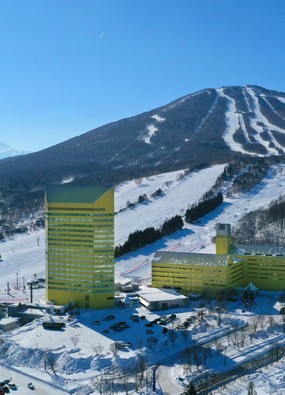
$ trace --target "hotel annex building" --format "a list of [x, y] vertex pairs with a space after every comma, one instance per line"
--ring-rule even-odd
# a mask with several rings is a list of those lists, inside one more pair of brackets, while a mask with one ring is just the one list
[[247, 245], [233, 245], [231, 239], [231, 229], [230, 224], [217, 224], [216, 245], [216, 254], [211, 254], [180, 252], [157, 251], [154, 256], [152, 263], [152, 286], [156, 288], [172, 288], [178, 290], [183, 294], [187, 296], [197, 292], [209, 297], [215, 297], [232, 289], [246, 287], [251, 283], [256, 287], [263, 290], [274, 291], [285, 291], [285, 247], [273, 246]]

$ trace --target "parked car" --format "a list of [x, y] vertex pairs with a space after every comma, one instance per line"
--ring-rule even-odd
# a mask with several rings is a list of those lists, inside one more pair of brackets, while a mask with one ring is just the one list
[[35, 388], [35, 387], [32, 382], [31, 382], [27, 384], [27, 387], [32, 390], [36, 389]]

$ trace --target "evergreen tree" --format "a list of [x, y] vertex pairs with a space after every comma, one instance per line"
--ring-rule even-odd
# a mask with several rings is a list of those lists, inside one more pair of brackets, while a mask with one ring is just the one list
[[221, 192], [218, 193], [218, 194], [214, 196], [204, 200], [197, 204], [198, 203], [196, 203], [190, 207], [192, 208], [186, 210], [185, 217], [185, 221], [189, 223], [191, 223], [209, 213], [218, 207], [223, 201], [223, 196]]
[[191, 381], [187, 387], [186, 391], [182, 393], [184, 394], [181, 395], [196, 395], [197, 393], [197, 392], [192, 382]]
[[173, 233], [178, 230], [182, 228], [184, 224], [182, 219], [180, 215], [176, 215], [176, 216], [170, 219], [165, 221], [160, 230], [153, 227], [147, 228], [142, 231], [136, 231], [130, 234], [127, 241], [123, 245], [115, 246], [115, 259], [126, 253], [136, 250], [154, 242], [162, 237]]
[[247, 389], [247, 395], [255, 395], [258, 393], [255, 390], [255, 386], [253, 382], [251, 382], [253, 381], [249, 382]]

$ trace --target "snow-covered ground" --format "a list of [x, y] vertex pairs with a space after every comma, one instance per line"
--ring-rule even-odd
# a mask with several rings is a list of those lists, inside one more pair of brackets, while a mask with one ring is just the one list
[[[257, 300], [253, 310], [249, 311], [237, 301], [228, 307], [233, 312], [222, 320], [222, 325], [218, 327], [216, 315], [207, 309], [206, 324], [197, 318], [191, 323], [187, 336], [184, 330], [177, 330], [177, 337], [173, 344], [167, 336], [162, 334], [163, 326], [154, 323], [152, 327], [144, 326], [149, 322], [169, 312], [148, 312], [144, 307], [137, 305], [123, 309], [119, 307], [103, 311], [83, 310], [80, 315], [69, 321], [63, 316], [66, 326], [62, 331], [43, 330], [40, 319], [3, 335], [6, 352], [0, 355], [0, 362], [16, 369], [21, 373], [29, 376], [19, 379], [19, 394], [26, 394], [25, 382], [32, 381], [31, 376], [76, 394], [100, 394], [99, 388], [102, 383], [104, 369], [116, 365], [129, 369], [137, 363], [139, 356], [145, 353], [150, 365], [161, 365], [158, 377], [162, 381], [163, 372], [168, 372], [164, 385], [177, 389], [177, 395], [183, 391], [182, 381], [177, 381], [176, 376], [186, 380], [186, 374], [181, 363], [163, 367], [165, 361], [177, 360], [179, 352], [195, 342], [199, 344], [213, 342], [208, 346], [215, 349], [216, 345], [213, 334], [222, 338], [223, 351], [227, 344], [226, 357], [220, 349], [219, 358], [220, 368], [237, 364], [265, 350], [265, 345], [278, 340], [284, 343], [284, 335], [281, 329], [280, 323], [268, 332], [266, 326], [238, 352], [233, 346], [228, 345], [227, 332], [251, 322], [256, 314], [267, 314], [279, 317], [276, 302], [278, 294], [263, 293]], [[115, 268], [116, 281], [127, 281], [134, 278], [143, 285], [151, 282], [151, 258], [157, 249], [167, 249], [197, 252], [199, 251], [214, 252], [212, 238], [215, 234], [215, 226], [218, 221], [234, 224], [248, 211], [268, 205], [272, 200], [285, 193], [285, 166], [271, 168], [270, 175], [250, 192], [233, 198], [227, 198], [219, 208], [195, 225], [189, 225], [175, 234], [117, 260]], [[129, 181], [116, 187], [116, 211], [125, 208], [126, 201], [135, 202], [142, 193], [149, 196], [159, 188], [163, 189], [164, 194], [144, 204], [136, 204], [135, 208], [123, 210], [115, 216], [116, 240], [122, 242], [134, 230], [160, 225], [161, 221], [183, 212], [190, 205], [196, 201], [214, 184], [217, 177], [223, 170], [224, 166], [216, 166], [182, 177], [183, 170], [136, 181]], [[23, 292], [23, 284], [36, 277], [44, 277], [45, 270], [44, 253], [45, 245], [44, 230], [25, 235], [17, 236], [0, 244], [0, 301], [12, 300], [16, 302], [29, 301], [30, 295], [28, 291]], [[285, 386], [281, 375], [285, 365], [283, 358], [279, 363], [254, 373], [244, 382], [229, 384], [222, 394], [247, 394], [247, 381], [254, 381], [258, 394], [268, 393], [285, 394]], [[200, 310], [195, 303], [186, 308], [173, 311], [177, 316], [179, 322], [166, 324], [170, 330], [190, 316], [197, 317]], [[131, 347], [114, 352], [114, 341], [132, 342]], [[117, 333], [109, 327], [120, 321], [130, 325], [124, 330]], [[35, 300], [44, 300], [44, 290], [35, 290], [33, 296]], [[144, 388], [139, 390], [151, 395], [151, 378]], [[54, 358], [58, 359], [53, 373], [49, 364]], [[130, 317], [134, 314], [146, 317], [134, 322]], [[104, 319], [111, 315], [115, 316], [109, 321]], [[91, 384], [97, 380], [97, 389]], [[121, 395], [125, 392], [121, 383]], [[11, 292], [7, 293], [8, 282]]]

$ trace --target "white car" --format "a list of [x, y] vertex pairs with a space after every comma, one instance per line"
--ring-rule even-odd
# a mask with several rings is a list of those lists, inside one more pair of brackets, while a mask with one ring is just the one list
[[27, 384], [27, 387], [30, 389], [34, 390], [35, 389], [35, 385], [34, 387], [33, 382], [32, 384], [31, 382]]

